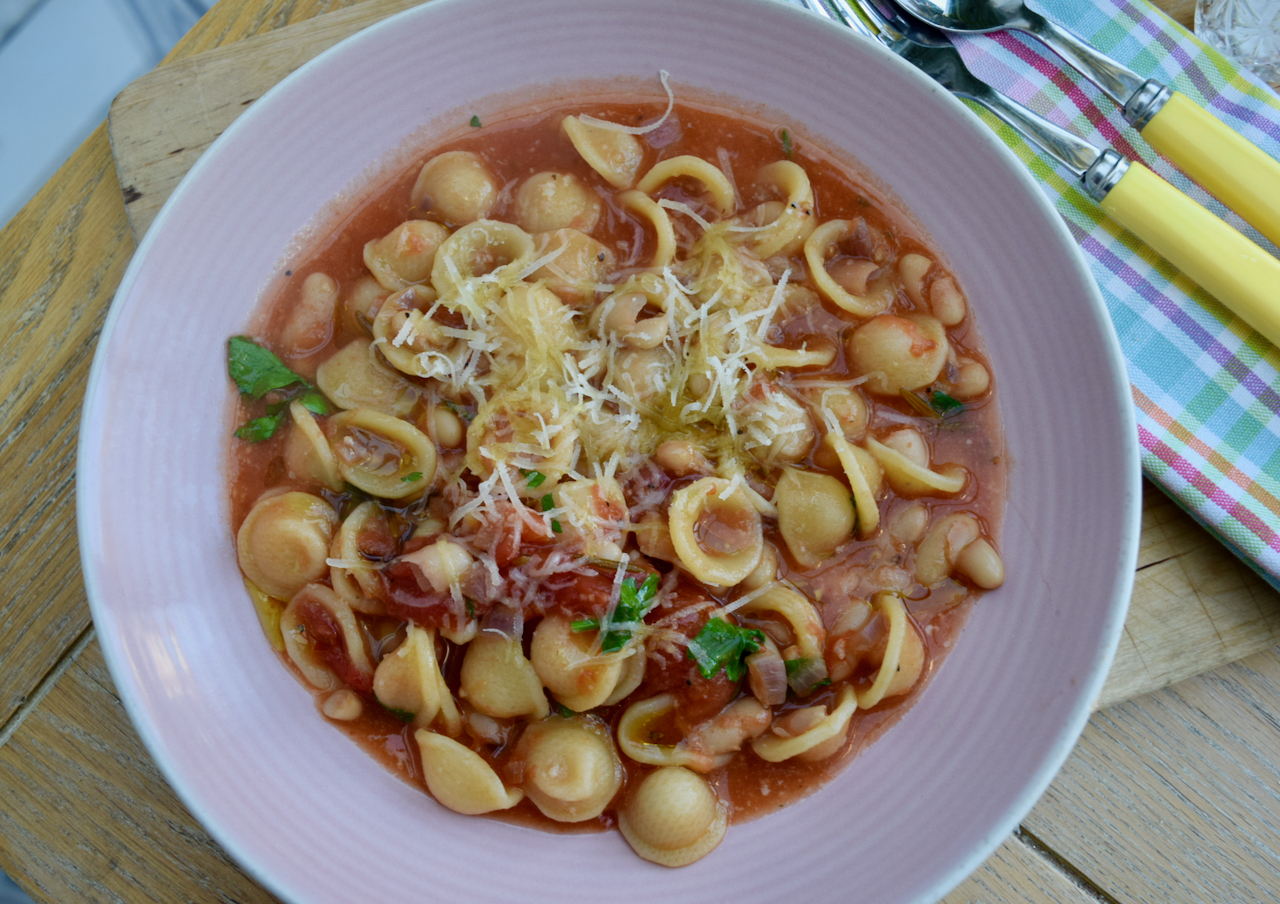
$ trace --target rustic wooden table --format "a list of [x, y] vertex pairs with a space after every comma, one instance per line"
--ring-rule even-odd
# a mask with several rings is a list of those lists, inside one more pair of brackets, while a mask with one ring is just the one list
[[[108, 305], [134, 249], [133, 228], [144, 228], [160, 199], [118, 178], [105, 125], [96, 131], [0, 235], [0, 442], [7, 477], [0, 490], [0, 864], [36, 901], [272, 901], [272, 897], [238, 868], [181, 806], [154, 766], [115, 694], [94, 634], [79, 568], [73, 499], [76, 431], [89, 365]], [[946, 902], [1171, 903], [1280, 901], [1280, 597], [1149, 485], [1134, 598], [1123, 642], [1094, 717], [1058, 778], [1015, 833]], [[212, 84], [237, 41], [275, 41], [286, 27], [323, 43], [404, 6], [411, 0], [221, 0], [164, 61]], [[304, 60], [279, 51], [258, 77], [275, 79]], [[1192, 0], [1160, 0], [1159, 6], [1189, 26]], [[148, 177], [163, 182], [175, 174], [156, 170]]]

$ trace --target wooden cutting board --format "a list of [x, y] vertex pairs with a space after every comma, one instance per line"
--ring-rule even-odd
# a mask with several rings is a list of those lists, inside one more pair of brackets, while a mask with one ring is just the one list
[[[174, 188], [203, 151], [258, 97], [313, 57], [366, 26], [417, 4], [419, 0], [371, 0], [159, 68], [130, 84], [114, 101], [107, 124], [134, 241], [139, 242]], [[1142, 542], [1132, 604], [1116, 659], [1097, 705], [1106, 706], [1233, 661], [1280, 643], [1280, 595], [1229, 553], [1157, 489], [1145, 483]]]

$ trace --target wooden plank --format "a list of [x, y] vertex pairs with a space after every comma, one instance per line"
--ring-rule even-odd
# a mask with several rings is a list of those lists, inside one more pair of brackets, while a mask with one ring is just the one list
[[[238, 868], [183, 808], [151, 761], [120, 704], [96, 642], [90, 642], [0, 752], [0, 787], [6, 790], [0, 806], [0, 869], [10, 874], [40, 902], [55, 904], [78, 900], [134, 902], [206, 901], [269, 902], [275, 899]], [[1095, 899], [1017, 836], [1012, 837], [980, 868], [946, 898], [943, 904], [1094, 904]], [[75, 818], [48, 819], [50, 813], [76, 813]], [[100, 832], [103, 825], [119, 826], [121, 831]]]
[[392, 14], [420, 4], [421, 0], [371, 0], [359, 6], [344, 9], [159, 68], [131, 83], [113, 102], [109, 119], [109, 131], [133, 235], [138, 242], [175, 187], [205, 149], [262, 94], [313, 57], [352, 34]]
[[1280, 650], [1272, 649], [1199, 678], [1096, 713], [1060, 775], [1024, 823], [1024, 830], [1080, 870], [1118, 902], [1141, 904], [1187, 901], [1244, 904], [1280, 900], [1280, 729], [1276, 705], [1280, 697]]
[[[4, 726], [90, 623], [75, 537], [74, 476], [76, 430], [93, 351], [108, 307], [134, 249], [104, 123], [79, 147], [34, 198], [0, 231], [0, 452], [8, 470], [0, 486], [0, 645], [0, 727]], [[244, 5], [232, 19], [206, 15], [170, 55], [179, 56], [243, 38], [254, 29], [283, 26], [338, 5], [326, 0], [274, 0]]]
[[1016, 832], [956, 889], [942, 899], [941, 904], [1098, 904], [1098, 897], [1091, 888], [1084, 886], [1055, 862], [1038, 851]]
[[1097, 708], [1129, 699], [1280, 644], [1280, 594], [1237, 558], [1221, 555], [1221, 549], [1195, 521], [1153, 485], [1144, 481], [1142, 538], [1136, 580], [1125, 630]]
[[64, 165], [55, 177], [0, 233], [0, 453], [8, 471], [0, 486], [0, 641], [0, 726], [7, 721], [90, 622], [77, 551], [74, 502], [75, 447], [81, 402], [94, 349], [109, 299], [133, 251], [102, 127]]
[[6, 794], [0, 805], [0, 866], [37, 900], [53, 904], [80, 901], [170, 904], [175, 901], [234, 901], [240, 904], [268, 904], [277, 900], [239, 869], [196, 822], [165, 783], [126, 717], [96, 642], [89, 644], [41, 703], [0, 750], [0, 786]]

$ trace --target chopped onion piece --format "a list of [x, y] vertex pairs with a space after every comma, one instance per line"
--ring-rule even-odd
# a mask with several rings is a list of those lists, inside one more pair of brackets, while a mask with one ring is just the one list
[[748, 686], [755, 697], [763, 706], [776, 706], [785, 703], [788, 685], [785, 663], [776, 651], [767, 646], [747, 656], [744, 660], [748, 670]]
[[813, 689], [827, 680], [829, 676], [825, 661], [822, 657], [817, 656], [792, 660], [793, 666], [787, 679], [790, 686], [798, 696], [807, 696]]

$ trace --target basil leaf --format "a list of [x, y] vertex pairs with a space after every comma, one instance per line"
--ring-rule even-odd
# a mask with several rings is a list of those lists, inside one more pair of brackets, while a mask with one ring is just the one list
[[319, 416], [324, 416], [332, 413], [332, 409], [327, 401], [319, 392], [313, 391], [306, 391], [296, 399], [312, 414]]
[[310, 389], [311, 384], [285, 366], [274, 353], [242, 336], [231, 337], [228, 346], [228, 372], [241, 393], [258, 400], [268, 392], [297, 384]]
[[721, 618], [710, 618], [691, 642], [687, 650], [687, 657], [697, 663], [700, 672], [705, 679], [713, 679], [722, 668], [730, 681], [738, 682], [746, 672], [743, 660], [745, 656], [762, 648], [766, 639], [761, 631], [733, 625]]
[[233, 433], [238, 438], [250, 442], [260, 442], [270, 438], [278, 428], [285, 415], [283, 411], [247, 421]]

